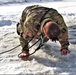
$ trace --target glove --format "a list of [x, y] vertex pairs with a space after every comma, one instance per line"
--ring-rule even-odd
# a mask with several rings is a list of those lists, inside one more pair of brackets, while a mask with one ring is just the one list
[[61, 53], [62, 55], [66, 55], [71, 52], [67, 49], [61, 49]]

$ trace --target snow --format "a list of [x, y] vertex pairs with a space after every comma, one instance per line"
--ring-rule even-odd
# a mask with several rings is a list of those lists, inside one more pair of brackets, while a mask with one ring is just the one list
[[[69, 50], [72, 52], [69, 54], [64, 56], [60, 54], [60, 45], [58, 41], [56, 43], [51, 41], [50, 39], [48, 42], [46, 42], [45, 46], [44, 46], [40, 49], [34, 54], [32, 55], [28, 61], [24, 61], [18, 58], [18, 55], [21, 51], [21, 47], [19, 47], [9, 52], [2, 54], [0, 54], [0, 74], [27, 74], [32, 75], [37, 74], [35, 75], [39, 74], [43, 75], [41, 74], [48, 75], [46, 74], [51, 75], [75, 75], [76, 73], [76, 9], [75, 11], [76, 7], [76, 2], [48, 2], [37, 3], [31, 2], [33, 3], [29, 2], [31, 3], [15, 4], [17, 3], [13, 4], [6, 4], [0, 5], [0, 11], [1, 9], [0, 14], [0, 53], [8, 50], [14, 47], [15, 47], [20, 44], [19, 41], [19, 37], [16, 32], [16, 26], [17, 22], [19, 22], [21, 15], [21, 14], [23, 10], [26, 6], [33, 5], [37, 4], [49, 7], [52, 8], [50, 7], [57, 9], [62, 15], [63, 16], [66, 23], [68, 27], [69, 34], [67, 35], [69, 35], [69, 39], [70, 43]], [[36, 48], [38, 44], [35, 47], [31, 48], [31, 53]], [[46, 5], [44, 4], [46, 3]]]

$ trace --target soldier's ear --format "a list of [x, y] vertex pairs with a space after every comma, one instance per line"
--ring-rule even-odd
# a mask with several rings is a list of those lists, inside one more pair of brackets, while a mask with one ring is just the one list
[[46, 33], [46, 28], [44, 26], [42, 29], [43, 33]]

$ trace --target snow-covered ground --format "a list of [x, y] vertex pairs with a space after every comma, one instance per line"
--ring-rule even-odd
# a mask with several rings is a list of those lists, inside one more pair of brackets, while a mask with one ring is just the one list
[[[69, 38], [70, 44], [69, 49], [71, 52], [71, 53], [65, 56], [63, 56], [61, 55], [59, 49], [60, 51], [60, 45], [58, 41], [56, 43], [49, 40], [44, 47], [43, 47], [38, 51], [34, 54], [32, 55], [28, 61], [23, 61], [20, 59], [19, 59], [17, 55], [21, 52], [21, 47], [19, 47], [15, 49], [14, 50], [7, 53], [1, 54], [0, 55], [0, 74], [27, 74], [31, 75], [35, 74], [37, 75], [41, 74], [41, 75], [43, 74], [48, 75], [46, 74], [51, 75], [76, 75], [76, 2], [48, 2], [42, 3], [38, 2], [40, 3], [29, 3], [19, 4], [5, 5], [1, 5], [0, 8], [0, 53], [4, 51], [6, 51], [18, 45], [19, 45], [19, 41], [18, 38], [19, 38], [16, 32], [16, 26], [17, 22], [19, 22], [21, 15], [21, 14], [23, 10], [26, 6], [38, 4], [41, 5], [48, 7], [57, 9], [62, 15], [63, 16], [66, 23], [68, 27], [69, 32], [68, 36], [69, 34]], [[34, 47], [31, 49], [34, 50]]]

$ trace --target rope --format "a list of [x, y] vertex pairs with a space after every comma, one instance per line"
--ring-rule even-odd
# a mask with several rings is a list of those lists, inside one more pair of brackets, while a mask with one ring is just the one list
[[29, 49], [35, 45], [35, 44], [41, 40], [41, 37], [39, 40], [35, 42], [32, 46], [29, 47]]
[[34, 49], [36, 50], [29, 55], [32, 55], [33, 54], [43, 46], [43, 44], [40, 44], [37, 49]]
[[[15, 47], [6, 51], [0, 53], [0, 54], [4, 54], [5, 53], [13, 50], [20, 46], [20, 44]], [[26, 45], [31, 41], [32, 41], [33, 38], [31, 39], [30, 40]]]
[[[20, 44], [15, 47], [6, 51], [0, 53], [0, 54], [4, 54], [5, 53], [13, 50], [20, 46]], [[29, 47], [29, 49], [33, 46], [38, 42], [39, 42], [41, 38], [39, 40], [35, 42], [32, 46]], [[32, 39], [29, 41], [30, 42]], [[27, 44], [26, 43], [26, 45], [27, 45]], [[30, 53], [30, 55], [31, 55], [31, 54]]]
[[0, 53], [1, 54], [11, 51], [14, 49], [15, 49], [20, 46], [20, 44], [15, 47], [6, 51]]

